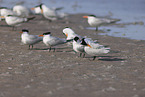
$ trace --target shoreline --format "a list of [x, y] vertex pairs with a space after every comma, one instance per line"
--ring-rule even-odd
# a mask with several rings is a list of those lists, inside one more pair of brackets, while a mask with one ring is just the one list
[[[85, 14], [72, 14], [65, 20], [61, 20], [50, 22], [44, 19], [42, 21], [41, 16], [35, 16], [37, 18], [27, 23], [20, 24], [22, 25], [17, 28], [17, 31], [11, 31], [11, 27], [4, 26], [6, 22], [2, 22], [0, 32], [0, 39], [1, 43], [0, 47], [1, 51], [0, 58], [1, 56], [0, 62], [1, 66], [0, 71], [0, 84], [1, 88], [0, 92], [0, 96], [5, 97], [22, 97], [20, 96], [29, 97], [77, 97], [116, 97], [116, 95], [119, 97], [141, 97], [145, 95], [145, 69], [145, 45], [144, 40], [136, 40], [124, 38], [110, 36], [104, 35], [98, 35], [101, 31], [96, 32], [92, 30], [80, 29], [89, 26], [86, 19], [81, 18]], [[85, 36], [94, 40], [98, 40], [100, 44], [109, 46], [111, 49], [111, 53], [97, 57], [94, 61], [90, 61], [91, 56], [87, 55], [85, 58], [81, 58], [73, 52], [72, 48], [65, 44], [57, 47], [56, 52], [49, 52], [45, 49], [49, 48], [41, 42], [35, 45], [34, 46], [34, 50], [28, 50], [28, 45], [21, 45], [20, 34], [21, 29], [27, 28], [30, 32], [30, 34], [37, 35], [50, 31], [54, 37], [66, 38], [62, 33], [62, 31], [66, 26], [71, 27], [78, 35]]]

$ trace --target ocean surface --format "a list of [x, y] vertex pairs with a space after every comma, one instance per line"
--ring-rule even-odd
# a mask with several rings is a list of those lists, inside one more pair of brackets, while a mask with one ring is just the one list
[[[110, 16], [112, 18], [122, 19], [117, 23], [122, 23], [127, 24], [122, 27], [118, 26], [103, 26], [98, 29], [100, 29], [105, 31], [107, 33], [100, 33], [100, 35], [108, 35], [118, 37], [123, 37], [133, 39], [141, 40], [145, 40], [145, 25], [142, 23], [145, 23], [145, 0], [0, 0], [0, 6], [5, 6], [11, 8], [15, 5], [18, 4], [22, 4], [30, 8], [31, 8], [41, 3], [43, 3], [49, 7], [53, 8], [54, 7], [62, 7], [63, 5], [64, 9], [62, 11], [64, 12], [73, 14], [78, 13], [86, 13], [93, 14], [97, 16], [102, 16], [102, 17], [106, 16]], [[88, 26], [88, 30], [94, 30], [94, 28]]]

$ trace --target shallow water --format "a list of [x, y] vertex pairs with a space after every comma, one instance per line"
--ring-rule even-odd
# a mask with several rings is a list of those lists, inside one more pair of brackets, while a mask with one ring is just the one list
[[[30, 0], [0, 0], [1, 1], [0, 6], [6, 6], [10, 8], [12, 8], [15, 4], [20, 3], [18, 4], [23, 4], [29, 8], [41, 3], [42, 2], [45, 4], [49, 7], [64, 7], [63, 12], [72, 13], [87, 13], [94, 14], [97, 16], [109, 16], [112, 18], [116, 18], [121, 19], [121, 21], [117, 23], [126, 23], [141, 22], [145, 23], [145, 1], [143, 0]], [[106, 33], [101, 33], [101, 35], [103, 35], [105, 34], [117, 37], [124, 37], [132, 39], [143, 40], [145, 40], [145, 25], [141, 25], [139, 24], [135, 25], [131, 24], [123, 27], [113, 26], [104, 26], [99, 29], [101, 29], [106, 30], [104, 29], [109, 29], [112, 31], [106, 31]], [[89, 25], [88, 26], [89, 28]]]

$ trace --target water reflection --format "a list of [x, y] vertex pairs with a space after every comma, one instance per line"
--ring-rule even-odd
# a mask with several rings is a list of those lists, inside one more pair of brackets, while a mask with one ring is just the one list
[[[131, 39], [141, 40], [145, 40], [145, 29], [144, 31], [145, 27], [144, 25], [127, 25], [124, 27], [119, 27], [114, 25], [112, 26], [103, 26], [99, 27], [99, 30], [102, 30], [106, 33], [99, 33], [99, 35], [107, 35], [117, 37], [123, 37]], [[85, 29], [94, 30], [95, 30], [95, 27], [88, 27]]]

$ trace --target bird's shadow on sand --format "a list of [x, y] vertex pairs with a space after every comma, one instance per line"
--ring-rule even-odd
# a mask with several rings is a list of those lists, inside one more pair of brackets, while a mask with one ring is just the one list
[[49, 48], [34, 48], [31, 50], [49, 50]]
[[[101, 61], [125, 61], [126, 59], [118, 57], [119, 56], [96, 56], [96, 57], [95, 61], [97, 59]], [[93, 59], [93, 57], [92, 57], [86, 57], [84, 58]]]
[[[118, 56], [96, 56], [95, 60], [106, 61], [124, 61], [127, 60]], [[50, 52], [73, 52], [73, 50], [69, 48], [72, 48], [70, 47], [64, 47], [62, 48], [55, 48], [55, 51], [53, 50], [54, 48], [53, 49], [52, 47]], [[33, 48], [33, 50], [40, 50], [49, 51], [49, 48]], [[90, 56], [85, 56], [87, 57], [83, 57], [90, 60], [93, 60], [94, 57]], [[119, 51], [113, 51], [113, 53], [119, 53]]]
[[[54, 51], [54, 47], [53, 49], [52, 47], [50, 52], [71, 52], [74, 50], [70, 49], [70, 47], [64, 47], [62, 48], [55, 48], [55, 51]], [[48, 50], [49, 51], [49, 48], [34, 48], [31, 50], [45, 50], [43, 51], [47, 50], [46, 51]], [[66, 51], [64, 51], [64, 50], [65, 50]]]
[[0, 25], [0, 27], [11, 27], [13, 26], [5, 25]]
[[97, 60], [106, 61], [125, 61], [126, 59], [114, 57], [115, 58], [103, 58]]

